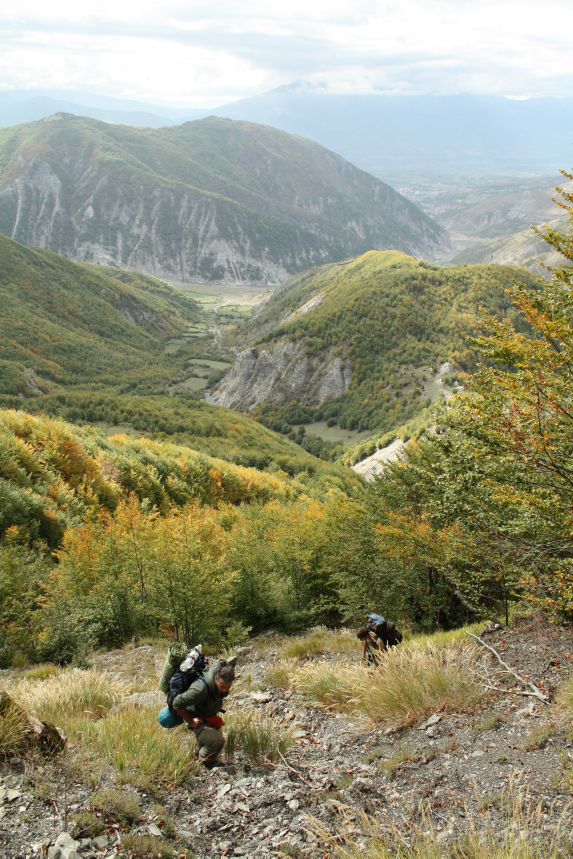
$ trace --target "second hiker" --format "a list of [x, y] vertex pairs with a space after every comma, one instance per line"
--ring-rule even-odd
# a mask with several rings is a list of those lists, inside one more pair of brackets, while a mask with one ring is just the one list
[[197, 740], [197, 755], [206, 768], [210, 769], [218, 765], [217, 758], [223, 747], [225, 741], [220, 729], [223, 725], [223, 719], [218, 715], [235, 679], [235, 666], [223, 660], [208, 668], [190, 685], [188, 689], [175, 697], [172, 703], [172, 710], [185, 721], [194, 732]]

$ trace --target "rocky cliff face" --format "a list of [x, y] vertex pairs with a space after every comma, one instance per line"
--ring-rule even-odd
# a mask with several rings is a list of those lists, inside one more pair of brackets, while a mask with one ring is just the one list
[[47, 120], [0, 130], [0, 232], [24, 244], [47, 248], [76, 261], [86, 261], [138, 270], [177, 282], [281, 283], [293, 273], [314, 265], [356, 255], [372, 248], [395, 248], [426, 259], [449, 244], [448, 233], [391, 188], [318, 145], [262, 126], [211, 118], [173, 128], [154, 130], [111, 126], [83, 118], [60, 115]]
[[254, 409], [266, 401], [279, 405], [294, 397], [309, 405], [318, 405], [327, 398], [340, 396], [349, 386], [352, 374], [350, 359], [346, 357], [334, 356], [332, 348], [319, 356], [307, 357], [304, 342], [294, 343], [286, 339], [280, 339], [267, 349], [250, 348], [238, 354], [233, 367], [227, 374], [216, 391], [205, 399], [211, 403], [242, 411]]

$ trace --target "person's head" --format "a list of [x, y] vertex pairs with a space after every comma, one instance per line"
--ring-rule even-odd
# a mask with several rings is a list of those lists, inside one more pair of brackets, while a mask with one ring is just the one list
[[370, 634], [370, 632], [367, 627], [361, 627], [356, 631], [356, 636], [359, 640], [363, 641], [369, 638]]
[[235, 671], [234, 666], [229, 664], [225, 661], [221, 661], [216, 672], [214, 679], [215, 684], [220, 694], [226, 696], [230, 690], [235, 677]]

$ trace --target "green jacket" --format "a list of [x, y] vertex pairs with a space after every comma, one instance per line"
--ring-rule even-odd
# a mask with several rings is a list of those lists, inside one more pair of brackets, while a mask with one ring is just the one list
[[214, 678], [217, 668], [220, 666], [217, 663], [204, 672], [203, 677], [207, 684], [208, 689], [200, 679], [195, 680], [190, 686], [188, 690], [175, 697], [172, 706], [174, 710], [184, 709], [188, 709], [190, 713], [194, 713], [201, 716], [208, 716], [215, 715], [222, 709], [224, 698], [215, 685]]

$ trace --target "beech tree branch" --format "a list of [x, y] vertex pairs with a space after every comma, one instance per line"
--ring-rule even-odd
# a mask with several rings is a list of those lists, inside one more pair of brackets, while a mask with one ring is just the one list
[[517, 673], [509, 664], [504, 661], [496, 650], [492, 646], [488, 644], [480, 637], [468, 632], [467, 634], [475, 639], [483, 646], [495, 655], [501, 665], [523, 685], [528, 686], [534, 691], [530, 692], [525, 692], [521, 694], [537, 697], [542, 703], [547, 704], [549, 700], [548, 696], [539, 689], [533, 682], [528, 680]]

